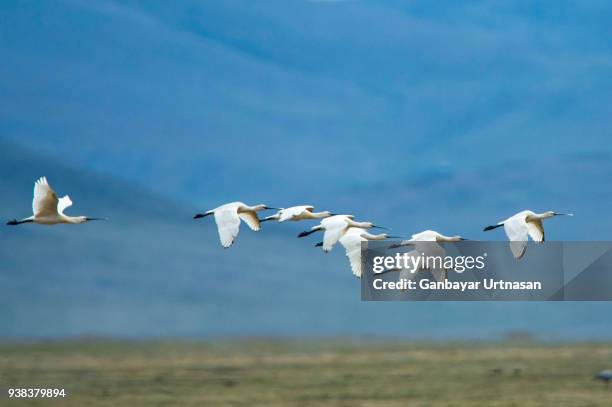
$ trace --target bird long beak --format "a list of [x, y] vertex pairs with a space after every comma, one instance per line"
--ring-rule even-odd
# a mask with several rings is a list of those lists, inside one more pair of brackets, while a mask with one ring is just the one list
[[279, 208], [266, 206], [265, 205], [264, 210], [280, 210], [283, 208]]
[[195, 215], [194, 215], [193, 219], [197, 219], [205, 217], [211, 215], [209, 212], [209, 214], [205, 214], [199, 213]]
[[572, 213], [556, 213], [555, 211], [554, 215], [557, 216], [574, 216], [574, 214]]
[[386, 230], [391, 230], [391, 229], [386, 227], [377, 225], [373, 225], [372, 228], [376, 228]]
[[105, 221], [109, 219], [107, 218], [96, 218], [86, 217], [86, 221]]

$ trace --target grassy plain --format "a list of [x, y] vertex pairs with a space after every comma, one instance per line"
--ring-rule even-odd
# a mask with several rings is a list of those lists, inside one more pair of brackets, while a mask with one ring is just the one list
[[[521, 406], [612, 406], [612, 388], [593, 380], [594, 372], [612, 366], [612, 345], [600, 343], [568, 344], [560, 345], [510, 342], [461, 344], [455, 343], [426, 344], [375, 340], [352, 340], [339, 338], [331, 340], [268, 340], [262, 339], [211, 342], [159, 341], [136, 342], [103, 340], [79, 340], [56, 342], [0, 343], [0, 379], [4, 394], [0, 399], [0, 405], [31, 406], [59, 405], [87, 407], [112, 406], [391, 406]], [[61, 400], [39, 400], [9, 399], [6, 392], [9, 387], [32, 387], [65, 388], [68, 396]]]

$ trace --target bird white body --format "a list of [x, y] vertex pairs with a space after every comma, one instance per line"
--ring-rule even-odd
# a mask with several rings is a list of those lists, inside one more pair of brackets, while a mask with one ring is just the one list
[[324, 231], [323, 242], [323, 252], [329, 252], [350, 227], [365, 229], [376, 227], [372, 222], [356, 222], [353, 215], [335, 215], [326, 218], [321, 221], [319, 225], [312, 227], [309, 233], [312, 233], [318, 231]]
[[346, 255], [349, 260], [353, 274], [358, 278], [361, 278], [362, 274], [362, 258], [361, 254], [362, 248], [362, 243], [371, 240], [383, 240], [388, 238], [388, 234], [382, 234], [374, 235], [359, 227], [349, 227], [343, 235], [339, 239], [340, 244], [346, 249]]
[[63, 213], [68, 207], [72, 206], [72, 201], [68, 195], [58, 199], [57, 195], [48, 183], [47, 178], [43, 176], [36, 181], [34, 187], [32, 206], [33, 212], [33, 216], [18, 221], [16, 220], [9, 222], [10, 226], [22, 223], [33, 223], [45, 225], [66, 224], [78, 224], [87, 222], [94, 219], [83, 216], [69, 216]]
[[327, 252], [331, 251], [333, 247], [350, 227], [350, 223], [354, 222], [352, 215], [339, 215], [323, 219], [320, 224], [324, 231], [323, 244], [323, 251]]
[[[446, 257], [446, 250], [438, 243], [444, 243], [457, 242], [465, 239], [460, 236], [446, 236], [432, 230], [428, 230], [411, 235], [411, 239], [402, 242], [397, 246], [411, 246], [415, 249], [407, 253], [408, 256], [416, 257], [420, 256], [442, 258]], [[414, 262], [408, 264], [419, 264], [418, 268], [414, 270], [410, 268], [401, 268], [399, 278], [412, 279], [416, 276], [418, 271], [425, 270], [423, 266], [425, 262]], [[434, 278], [438, 281], [443, 281], [447, 279], [447, 270], [442, 267], [437, 267], [441, 262], [432, 262], [436, 267], [430, 268], [429, 270]]]
[[545, 241], [545, 234], [543, 224], [543, 220], [558, 215], [563, 215], [574, 216], [571, 214], [565, 214], [549, 211], [542, 213], [536, 213], [530, 210], [524, 210], [499, 223], [495, 226], [490, 226], [484, 229], [489, 230], [497, 227], [502, 226], [510, 242], [510, 246], [513, 256], [517, 259], [521, 259], [525, 253], [529, 237], [536, 243], [541, 243]]
[[232, 202], [220, 206], [206, 212], [202, 215], [196, 215], [195, 218], [204, 217], [210, 215], [214, 215], [221, 244], [225, 248], [230, 247], [234, 242], [239, 232], [240, 220], [244, 221], [252, 231], [258, 231], [261, 229], [260, 222], [256, 213], [269, 207], [263, 204], [251, 206], [245, 204], [241, 202]]
[[443, 235], [438, 232], [431, 230], [425, 230], [427, 231], [420, 232], [412, 235], [410, 241], [404, 241], [401, 243], [408, 242], [431, 242], [431, 241], [444, 243], [445, 242], [455, 242], [460, 241], [465, 239], [459, 236], [447, 236]]
[[276, 214], [264, 218], [264, 220], [277, 220], [278, 222], [293, 221], [307, 220], [314, 219], [320, 219], [332, 216], [332, 215], [329, 211], [317, 212], [313, 212], [314, 207], [310, 205], [302, 205], [300, 206], [295, 206], [287, 208], [283, 208], [279, 210]]

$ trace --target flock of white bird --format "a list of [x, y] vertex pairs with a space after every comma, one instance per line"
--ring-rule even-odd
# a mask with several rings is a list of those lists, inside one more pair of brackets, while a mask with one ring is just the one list
[[[221, 244], [225, 248], [231, 247], [238, 235], [241, 219], [254, 231], [260, 231], [262, 222], [271, 221], [283, 222], [321, 219], [319, 224], [299, 234], [298, 237], [304, 237], [319, 231], [323, 232], [323, 241], [314, 246], [322, 246], [323, 252], [329, 252], [338, 241], [345, 249], [353, 272], [357, 277], [361, 277], [361, 250], [362, 242], [398, 238], [387, 234], [372, 234], [367, 231], [374, 228], [388, 229], [369, 222], [357, 222], [352, 215], [335, 214], [329, 211], [314, 212], [314, 207], [309, 205], [294, 206], [287, 208], [273, 208], [263, 204], [250, 206], [240, 202], [231, 202], [193, 217], [197, 219], [213, 215], [216, 223]], [[47, 225], [64, 224], [78, 224], [96, 220], [105, 220], [105, 218], [95, 218], [84, 216], [70, 216], [63, 213], [73, 203], [68, 195], [59, 198], [44, 176], [35, 181], [32, 207], [34, 215], [20, 220], [11, 220], [6, 224], [13, 225], [32, 223]], [[529, 237], [537, 243], [542, 243], [545, 239], [543, 220], [560, 215], [574, 215], [548, 211], [540, 214], [526, 209], [497, 224], [485, 227], [484, 232], [503, 226], [510, 242], [510, 247], [514, 257], [518, 260], [524, 256]], [[466, 240], [460, 236], [446, 236], [432, 230], [429, 230], [412, 235], [410, 239], [389, 247], [412, 246], [418, 246], [419, 242], [433, 242], [442, 243]], [[271, 209], [278, 210], [275, 214], [261, 219], [257, 216], [258, 212]], [[436, 279], [446, 279], [445, 271], [443, 276], [436, 276]]]

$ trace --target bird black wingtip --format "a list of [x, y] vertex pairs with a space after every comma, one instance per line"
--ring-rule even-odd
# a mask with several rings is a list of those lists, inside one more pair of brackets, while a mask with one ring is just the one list
[[110, 220], [106, 217], [85, 217], [86, 221], [107, 221]]
[[196, 219], [202, 218], [206, 215], [199, 213], [193, 216], [194, 221]]

